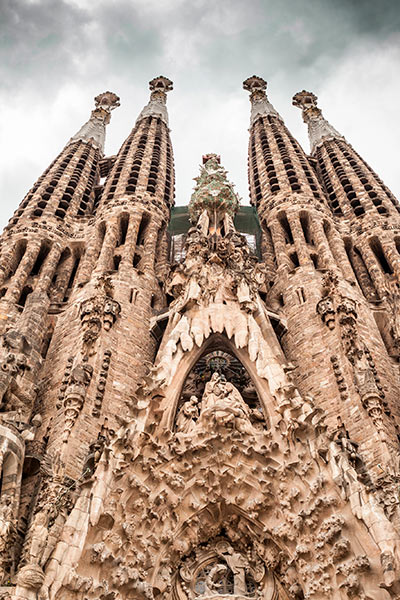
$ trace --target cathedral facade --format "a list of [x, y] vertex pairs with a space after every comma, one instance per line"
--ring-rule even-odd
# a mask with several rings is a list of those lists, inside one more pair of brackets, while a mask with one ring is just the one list
[[292, 98], [309, 129], [311, 154], [307, 156], [266, 96], [266, 81], [253, 75], [243, 83], [251, 102], [248, 164], [251, 206], [242, 206], [217, 154], [205, 154], [189, 205], [174, 208], [174, 168], [166, 101], [173, 82], [161, 76], [150, 81], [151, 97], [116, 156], [104, 156], [105, 129], [120, 99], [111, 91], [98, 95], [91, 116], [29, 191], [0, 237], [0, 597], [28, 600], [387, 600], [400, 598], [400, 379], [400, 205], [377, 175], [322, 114], [314, 94], [302, 90]]

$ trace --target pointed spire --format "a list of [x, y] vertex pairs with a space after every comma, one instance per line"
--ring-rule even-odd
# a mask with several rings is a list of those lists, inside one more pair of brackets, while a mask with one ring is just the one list
[[151, 116], [159, 117], [168, 127], [168, 114], [166, 104], [167, 96], [166, 94], [173, 89], [173, 82], [164, 76], [158, 76], [149, 82], [149, 86], [151, 93], [149, 102], [143, 109], [138, 117], [137, 122], [144, 118]]
[[69, 144], [78, 141], [89, 142], [96, 148], [97, 148], [102, 152], [104, 151], [105, 133], [105, 126], [110, 122], [111, 116], [111, 111], [120, 106], [119, 97], [113, 93], [108, 91], [98, 95], [94, 98], [95, 104], [95, 108], [92, 112], [90, 118], [72, 138], [70, 139]]
[[264, 116], [272, 115], [280, 119], [282, 119], [268, 99], [265, 91], [267, 87], [267, 82], [263, 79], [255, 75], [250, 77], [243, 82], [243, 87], [245, 90], [250, 92], [250, 101], [252, 105], [251, 111], [250, 126], [252, 126], [257, 119]]
[[317, 98], [313, 93], [303, 90], [293, 96], [293, 105], [302, 109], [303, 120], [308, 126], [309, 136], [311, 148], [311, 153], [326, 140], [339, 139], [344, 140], [345, 138], [322, 116], [322, 112], [317, 105]]

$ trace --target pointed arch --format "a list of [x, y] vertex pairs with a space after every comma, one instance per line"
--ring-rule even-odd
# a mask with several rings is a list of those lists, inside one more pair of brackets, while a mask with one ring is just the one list
[[[235, 596], [235, 583], [228, 556], [229, 552], [224, 555], [224, 548], [230, 547], [235, 555], [243, 558], [250, 568], [243, 569], [243, 577], [242, 582], [247, 588], [245, 596], [269, 600], [288, 599], [287, 594], [273, 569], [266, 566], [266, 558], [276, 557], [277, 565], [281, 560], [288, 565], [293, 559], [290, 550], [280, 542], [266, 538], [263, 524], [252, 520], [240, 507], [222, 502], [207, 505], [184, 522], [174, 534], [172, 548], [166, 549], [158, 557], [152, 579], [152, 586], [155, 599], [165, 598], [169, 600], [186, 600], [193, 597], [201, 599], [204, 595], [203, 588], [204, 576], [214, 567], [225, 563], [226, 568], [220, 579], [222, 586], [231, 588], [215, 592], [215, 598]], [[167, 563], [171, 573], [171, 591], [166, 596], [163, 588], [163, 567]]]
[[194, 346], [193, 349], [184, 353], [180, 361], [172, 382], [163, 392], [164, 398], [161, 409], [163, 413], [161, 427], [164, 425], [168, 430], [172, 430], [175, 416], [177, 409], [179, 400], [186, 380], [190, 372], [202, 356], [213, 350], [223, 350], [237, 358], [247, 372], [255, 388], [266, 419], [272, 415], [273, 411], [273, 398], [267, 381], [258, 375], [255, 362], [251, 360], [247, 348], [237, 348], [233, 341], [228, 338], [225, 334], [215, 333], [206, 340], [201, 347]]

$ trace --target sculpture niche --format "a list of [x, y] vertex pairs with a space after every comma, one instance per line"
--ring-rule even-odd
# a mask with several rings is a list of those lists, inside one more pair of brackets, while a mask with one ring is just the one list
[[206, 600], [227, 598], [231, 599], [252, 598], [258, 596], [258, 588], [265, 575], [265, 567], [259, 559], [255, 562], [249, 559], [248, 553], [235, 548], [226, 540], [221, 539], [214, 543], [207, 544], [203, 549], [197, 549], [195, 559], [186, 559], [180, 569], [180, 586], [188, 597]]
[[260, 420], [264, 419], [258, 409], [252, 409], [244, 400], [239, 390], [220, 373], [214, 372], [210, 380], [206, 383], [201, 401], [198, 400], [197, 396], [193, 395], [181, 406], [176, 419], [177, 436], [188, 435], [192, 436], [213, 430], [227, 430], [239, 436], [244, 435], [253, 436], [259, 432], [252, 423], [252, 419]]

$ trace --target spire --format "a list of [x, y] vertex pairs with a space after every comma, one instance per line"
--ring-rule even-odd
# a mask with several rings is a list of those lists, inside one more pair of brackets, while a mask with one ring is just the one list
[[98, 95], [94, 98], [95, 104], [95, 108], [92, 112], [90, 118], [72, 138], [70, 139], [69, 144], [78, 141], [82, 141], [87, 143], [91, 142], [91, 144], [102, 152], [104, 151], [105, 133], [105, 126], [110, 122], [111, 116], [111, 111], [120, 106], [119, 97], [113, 93], [108, 91]]
[[143, 109], [138, 117], [137, 122], [144, 118], [151, 116], [159, 117], [168, 127], [168, 114], [166, 106], [167, 93], [173, 89], [173, 82], [164, 76], [158, 76], [149, 82], [149, 86], [151, 93], [149, 102]]
[[281, 119], [280, 115], [269, 101], [265, 92], [268, 83], [263, 79], [254, 75], [255, 76], [250, 77], [243, 82], [243, 87], [245, 90], [250, 92], [250, 101], [252, 105], [251, 111], [250, 126], [252, 126], [259, 117], [271, 115]]
[[217, 222], [227, 213], [233, 218], [238, 210], [240, 200], [238, 194], [234, 191], [234, 187], [232, 183], [228, 181], [226, 171], [220, 164], [220, 156], [211, 153], [203, 156], [203, 166], [201, 166], [200, 176], [195, 178], [196, 185], [189, 204], [189, 212], [192, 223], [195, 223], [200, 215], [205, 211], [209, 214], [211, 221]]
[[311, 153], [326, 140], [339, 139], [344, 140], [345, 138], [322, 116], [322, 112], [317, 105], [317, 97], [312, 93], [304, 90], [294, 95], [293, 100], [293, 105], [302, 109], [303, 120], [308, 126], [309, 136], [311, 148]]

